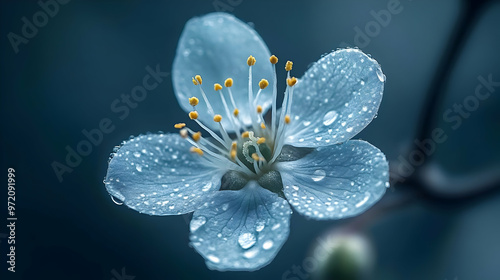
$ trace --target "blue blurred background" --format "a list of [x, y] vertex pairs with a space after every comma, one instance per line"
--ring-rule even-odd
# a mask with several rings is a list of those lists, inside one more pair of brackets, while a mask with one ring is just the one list
[[[318, 279], [321, 263], [334, 268], [339, 258], [319, 259], [314, 254], [318, 241], [356, 236], [353, 247], [345, 246], [367, 279], [500, 279], [500, 240], [500, 147], [500, 1], [416, 0], [294, 1], [217, 0], [213, 1], [42, 1], [2, 1], [0, 11], [0, 58], [2, 175], [10, 166], [16, 170], [17, 237], [16, 274], [6, 272], [7, 230], [3, 225], [0, 230], [2, 279], [119, 279], [126, 275], [141, 279]], [[340, 47], [359, 47], [379, 62], [387, 78], [383, 101], [378, 116], [357, 138], [365, 139], [385, 152], [391, 164], [391, 189], [377, 205], [361, 216], [341, 221], [325, 222], [310, 221], [295, 213], [292, 218], [290, 237], [272, 263], [256, 272], [221, 272], [207, 270], [203, 258], [188, 246], [188, 216], [156, 217], [143, 215], [112, 202], [103, 185], [108, 156], [114, 147], [130, 136], [148, 132], [174, 131], [172, 124], [187, 119], [175, 98], [170, 77], [165, 79], [121, 120], [110, 106], [142, 81], [148, 66], [170, 72], [178, 40], [185, 22], [192, 17], [220, 10], [233, 13], [242, 20], [252, 24], [274, 54], [284, 60], [294, 60], [294, 74], [299, 76], [323, 54]], [[68, 149], [75, 149], [85, 137], [81, 130], [95, 130], [103, 119], [110, 119], [114, 128], [74, 167], [58, 177], [53, 168], [54, 162], [65, 164]], [[6, 186], [1, 191], [1, 217], [6, 216]], [[49, 2], [58, 3], [49, 16], [42, 9]], [[23, 30], [26, 21], [38, 23], [36, 30]], [[441, 142], [434, 142], [439, 131]]]

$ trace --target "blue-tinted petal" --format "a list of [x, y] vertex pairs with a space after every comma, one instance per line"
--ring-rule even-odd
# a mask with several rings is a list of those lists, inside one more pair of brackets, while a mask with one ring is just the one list
[[277, 195], [259, 186], [255, 181], [251, 181], [243, 189], [236, 191], [220, 191], [213, 196], [212, 201], [195, 211], [190, 224], [191, 234], [190, 238], [193, 246], [205, 259], [208, 268], [222, 271], [233, 270], [256, 270], [266, 265], [272, 261], [288, 237], [289, 231], [289, 222], [291, 211], [288, 202]]
[[221, 178], [224, 171], [206, 163], [200, 156], [189, 151], [190, 146], [186, 140], [181, 138], [178, 134], [153, 134], [144, 135], [128, 140], [123, 144], [110, 161], [105, 182], [106, 188], [108, 192], [129, 207], [139, 212], [154, 215], [169, 215], [182, 214], [194, 211], [214, 193], [220, 188]]
[[[202, 17], [194, 18], [187, 22], [179, 41], [173, 67], [173, 82], [176, 96], [182, 108], [186, 111], [192, 110], [187, 98], [194, 96], [199, 97], [200, 103], [197, 108], [200, 115], [199, 119], [212, 128], [219, 129], [218, 124], [212, 121], [213, 116], [208, 114], [206, 105], [202, 98], [199, 90], [192, 82], [192, 77], [199, 74], [203, 79], [203, 87], [216, 113], [224, 116], [225, 111], [218, 92], [214, 92], [213, 87], [214, 83], [224, 84], [225, 79], [231, 77], [234, 81], [232, 88], [235, 101], [240, 110], [240, 117], [247, 125], [251, 124], [248, 113], [248, 71], [247, 58], [251, 55], [255, 57], [257, 62], [253, 67], [253, 82], [254, 90], [258, 88], [258, 83], [262, 77], [271, 81], [272, 75], [272, 67], [269, 61], [270, 53], [266, 45], [254, 29], [233, 16], [225, 13], [212, 13]], [[272, 100], [272, 90], [270, 86], [259, 96], [259, 103], [265, 110], [269, 108]], [[226, 129], [231, 130], [227, 117], [222, 122]], [[223, 88], [223, 90], [230, 107], [227, 89]]]
[[347, 141], [370, 123], [377, 113], [382, 97], [385, 79], [379, 64], [358, 49], [343, 49], [331, 53], [323, 57], [310, 68], [299, 81], [295, 88], [292, 106], [292, 121], [287, 132], [287, 143], [299, 147], [311, 147], [324, 146]]
[[353, 140], [342, 144], [320, 147], [301, 159], [295, 161], [283, 162], [278, 163], [278, 168], [281, 174], [284, 188], [284, 192], [291, 205], [301, 214], [314, 219], [338, 219], [352, 216], [362, 213], [380, 199], [389, 185], [388, 164], [384, 155], [381, 151], [367, 142], [357, 140]]

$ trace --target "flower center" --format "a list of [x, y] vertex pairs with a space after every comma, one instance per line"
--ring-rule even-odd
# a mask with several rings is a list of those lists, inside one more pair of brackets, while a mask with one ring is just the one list
[[[289, 76], [293, 63], [288, 60], [285, 66], [287, 73], [287, 84], [282, 105], [281, 115], [277, 116], [277, 89], [276, 66], [278, 58], [272, 54], [269, 60], [272, 65], [274, 74], [272, 90], [273, 90], [271, 118], [270, 124], [264, 120], [262, 105], [257, 104], [259, 97], [264, 90], [268, 90], [269, 82], [265, 79], [260, 80], [259, 89], [254, 97], [252, 82], [252, 66], [257, 62], [253, 56], [248, 57], [247, 62], [249, 68], [248, 83], [248, 107], [251, 124], [246, 126], [240, 118], [240, 110], [236, 105], [231, 88], [234, 82], [232, 78], [227, 78], [224, 83], [224, 87], [218, 83], [214, 84], [214, 89], [220, 96], [224, 108], [224, 112], [215, 112], [202, 86], [203, 81], [200, 75], [196, 75], [192, 80], [193, 84], [199, 88], [201, 96], [206, 105], [209, 115], [213, 115], [213, 121], [219, 124], [220, 135], [213, 131], [198, 120], [199, 115], [196, 107], [200, 101], [197, 97], [189, 97], [189, 102], [193, 109], [189, 114], [190, 119], [197, 123], [200, 127], [211, 135], [213, 140], [202, 137], [201, 132], [196, 132], [190, 129], [183, 123], [175, 124], [175, 128], [180, 129], [180, 135], [192, 144], [191, 152], [199, 154], [201, 160], [205, 160], [209, 164], [243, 173], [251, 179], [257, 179], [270, 172], [276, 159], [281, 153], [286, 135], [286, 126], [291, 122], [291, 107], [293, 96], [294, 86], [297, 82], [297, 78]], [[222, 124], [223, 115], [227, 118], [231, 129], [235, 133], [228, 133], [226, 129]]]

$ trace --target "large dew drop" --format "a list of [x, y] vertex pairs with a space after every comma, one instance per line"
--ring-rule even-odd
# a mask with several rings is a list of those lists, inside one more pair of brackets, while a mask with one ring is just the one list
[[386, 76], [385, 76], [380, 68], [379, 67], [376, 71], [376, 73], [378, 77], [381, 82], [385, 82], [386, 78]]
[[333, 110], [326, 113], [323, 119], [323, 123], [325, 126], [329, 126], [330, 125], [337, 119], [338, 115], [339, 114], [335, 111]]
[[326, 174], [324, 170], [319, 169], [317, 170], [313, 173], [312, 180], [316, 182], [323, 180], [325, 178]]
[[238, 241], [239, 245], [244, 249], [248, 249], [253, 246], [256, 242], [256, 237], [254, 234], [250, 233], [243, 233], [239, 235]]

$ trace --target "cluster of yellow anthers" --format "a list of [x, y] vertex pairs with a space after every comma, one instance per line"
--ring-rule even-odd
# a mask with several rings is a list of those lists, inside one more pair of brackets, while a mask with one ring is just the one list
[[201, 156], [213, 164], [221, 164], [230, 169], [243, 172], [249, 175], [259, 174], [266, 171], [269, 166], [275, 161], [284, 145], [285, 135], [285, 126], [290, 123], [291, 106], [293, 95], [293, 87], [297, 82], [297, 78], [289, 76], [293, 65], [291, 61], [286, 61], [285, 68], [287, 75], [287, 85], [279, 119], [277, 117], [277, 89], [276, 66], [278, 59], [274, 54], [268, 59], [272, 65], [274, 74], [271, 125], [267, 127], [262, 114], [264, 108], [256, 103], [262, 91], [268, 87], [269, 83], [266, 79], [261, 79], [259, 83], [259, 89], [254, 98], [252, 84], [252, 66], [257, 62], [253, 56], [248, 56], [247, 63], [249, 67], [248, 94], [249, 114], [251, 122], [251, 130], [248, 129], [240, 118], [240, 111], [237, 107], [231, 89], [233, 82], [233, 78], [227, 78], [223, 83], [228, 92], [232, 113], [223, 92], [223, 86], [218, 83], [213, 84], [215, 92], [219, 92], [224, 109], [225, 116], [236, 135], [237, 139], [233, 140], [222, 124], [222, 115], [215, 113], [202, 87], [203, 80], [199, 74], [192, 78], [193, 84], [199, 87], [201, 95], [207, 107], [208, 113], [213, 116], [213, 121], [219, 124], [221, 137], [198, 120], [199, 115], [195, 108], [200, 102], [197, 97], [189, 97], [189, 102], [193, 109], [189, 114], [190, 119], [194, 121], [214, 138], [216, 143], [202, 137], [201, 132], [195, 132], [187, 127], [185, 123], [175, 124], [175, 128], [180, 129], [180, 135], [192, 144], [191, 151]]

